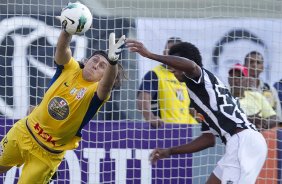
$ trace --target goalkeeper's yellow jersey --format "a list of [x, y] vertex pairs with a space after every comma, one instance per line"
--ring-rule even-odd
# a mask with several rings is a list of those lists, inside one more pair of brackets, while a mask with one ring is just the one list
[[82, 77], [82, 70], [78, 62], [71, 58], [68, 64], [61, 66], [57, 66], [57, 69], [48, 89], [45, 94], [42, 101], [27, 118], [28, 126], [35, 138], [49, 148], [56, 150], [66, 150], [73, 149], [78, 147], [81, 135], [81, 128], [89, 122], [99, 109], [109, 98], [109, 96], [105, 101], [101, 101], [98, 97], [96, 92], [97, 90], [98, 82], [87, 82]]

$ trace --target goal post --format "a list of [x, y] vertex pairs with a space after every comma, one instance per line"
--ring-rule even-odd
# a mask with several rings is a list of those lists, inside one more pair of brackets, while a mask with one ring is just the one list
[[[266, 1], [260, 0], [215, 1], [207, 0], [173, 0], [142, 0], [138, 1], [122, 0], [80, 0], [93, 12], [93, 27], [82, 36], [73, 36], [71, 47], [74, 57], [78, 60], [89, 57], [94, 50], [107, 50], [109, 33], [115, 32], [117, 38], [124, 34], [130, 38], [136, 38], [143, 42], [148, 49], [162, 55], [168, 37], [177, 37], [194, 44], [198, 47], [202, 55], [204, 67], [215, 74], [228, 86], [228, 73], [231, 67], [238, 62], [242, 64], [247, 53], [254, 50], [262, 53], [264, 60], [264, 71], [261, 75], [262, 79], [272, 86], [282, 79], [281, 71], [282, 67], [281, 57], [282, 33], [281, 2], [273, 0]], [[161, 161], [155, 166], [149, 164], [149, 153], [156, 147], [162, 148], [184, 144], [201, 134], [201, 125], [175, 124], [166, 124], [158, 129], [154, 129], [146, 122], [137, 106], [137, 95], [143, 76], [150, 70], [159, 64], [129, 52], [124, 48], [121, 55], [121, 62], [127, 77], [119, 88], [113, 90], [110, 100], [104, 105], [90, 123], [86, 125], [82, 131], [82, 140], [78, 149], [68, 151], [62, 163], [59, 167], [57, 177], [51, 182], [55, 184], [68, 183], [74, 184], [83, 183], [143, 183], [204, 183], [224, 152], [224, 146], [218, 138], [216, 147], [192, 154], [174, 156]], [[54, 18], [69, 1], [65, 0], [48, 1], [42, 0], [35, 1], [27, 0], [18, 1], [12, 0], [1, 0], [0, 5], [0, 137], [1, 140], [17, 119], [24, 117], [30, 107], [39, 104], [55, 71], [54, 56], [55, 49], [60, 30], [60, 23]], [[281, 166], [281, 144], [279, 140], [282, 135], [281, 131], [279, 127], [263, 132], [269, 147], [269, 157], [256, 183], [277, 183], [282, 181]], [[0, 176], [0, 183], [11, 184], [17, 182], [22, 169], [14, 167], [7, 173]], [[276, 92], [282, 96], [282, 87]]]

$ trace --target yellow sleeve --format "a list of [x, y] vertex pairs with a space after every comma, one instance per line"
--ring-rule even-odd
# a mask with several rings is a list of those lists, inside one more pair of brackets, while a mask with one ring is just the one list
[[273, 109], [270, 104], [267, 100], [261, 93], [253, 91], [247, 91], [245, 92], [245, 96], [244, 98], [240, 100], [240, 104], [247, 116], [254, 115], [258, 113], [260, 117], [265, 118], [275, 115], [276, 115], [276, 113]]
[[239, 100], [240, 104], [240, 106], [246, 115], [249, 116], [254, 115], [260, 112], [260, 108], [255, 105], [257, 104], [253, 103], [252, 102], [252, 98], [246, 97], [244, 98], [243, 98]]
[[271, 116], [276, 115], [276, 113], [273, 109], [271, 105], [267, 99], [266, 98], [266, 97], [259, 93], [258, 97], [256, 98], [258, 99], [257, 102], [258, 103], [260, 103], [261, 107], [261, 111], [260, 116], [263, 118], [267, 118]]
[[79, 66], [79, 64], [72, 56], [70, 60], [67, 64], [64, 65], [64, 70], [75, 69], [77, 69]]

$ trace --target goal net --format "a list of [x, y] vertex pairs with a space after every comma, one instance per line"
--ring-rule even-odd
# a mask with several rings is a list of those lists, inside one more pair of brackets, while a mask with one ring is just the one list
[[[192, 43], [198, 47], [202, 56], [204, 67], [215, 74], [229, 87], [229, 70], [237, 63], [244, 64], [245, 56], [252, 51], [258, 51], [263, 57], [263, 71], [259, 77], [268, 84], [269, 88], [275, 89], [277, 97], [273, 109], [278, 117], [282, 117], [279, 96], [282, 101], [281, 51], [282, 37], [281, 2], [272, 0], [265, 1], [261, 0], [214, 1], [206, 0], [197, 1], [177, 0], [142, 0], [138, 1], [116, 0], [81, 0], [81, 2], [90, 8], [93, 14], [93, 27], [82, 36], [73, 36], [71, 46], [74, 58], [81, 60], [90, 56], [94, 50], [107, 50], [109, 33], [115, 32], [117, 38], [124, 34], [129, 38], [136, 38], [144, 43], [146, 47], [154, 53], [163, 54], [167, 40], [173, 36]], [[165, 123], [161, 128], [152, 128], [143, 116], [145, 110], [138, 106], [137, 97], [142, 80], [146, 73], [160, 64], [129, 52], [124, 48], [121, 57], [121, 63], [127, 76], [120, 87], [113, 90], [110, 100], [105, 104], [89, 124], [82, 129], [82, 140], [78, 149], [68, 151], [55, 176], [51, 182], [56, 183], [84, 184], [105, 183], [147, 183], [187, 183], [200, 184], [206, 181], [224, 152], [224, 144], [218, 139], [215, 147], [197, 153], [174, 156], [160, 161], [153, 167], [149, 162], [149, 155], [155, 147], [164, 148], [184, 144], [201, 134], [201, 124], [191, 124]], [[38, 105], [41, 101], [51, 79], [55, 72], [54, 56], [57, 40], [61, 29], [59, 21], [54, 18], [69, 1], [65, 0], [50, 1], [38, 0], [1, 0], [0, 5], [0, 136], [1, 140], [16, 121], [26, 116], [30, 107]], [[269, 147], [268, 158], [258, 179], [257, 184], [282, 182], [281, 167], [281, 143], [278, 139], [282, 136], [278, 125], [274, 127], [263, 131]], [[22, 168], [14, 167], [6, 173], [0, 176], [0, 183], [10, 184], [17, 183]], [[157, 111], [175, 111], [175, 109], [161, 109], [159, 103], [164, 103], [159, 99], [155, 99]], [[188, 105], [184, 110], [189, 111]]]

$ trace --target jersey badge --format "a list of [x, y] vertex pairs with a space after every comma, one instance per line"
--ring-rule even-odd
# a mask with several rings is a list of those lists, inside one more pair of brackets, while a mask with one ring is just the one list
[[76, 88], [72, 88], [70, 92], [71, 95], [74, 95], [77, 91], [77, 89]]
[[51, 117], [52, 116], [54, 119], [59, 120], [63, 120], [67, 118], [69, 114], [69, 106], [66, 100], [60, 97], [53, 97], [55, 98], [51, 99], [48, 105], [48, 111]]
[[86, 88], [83, 88], [79, 90], [76, 96], [76, 100], [77, 98], [78, 100], [82, 98], [85, 94], [86, 90]]
[[181, 89], [176, 89], [176, 97], [177, 97], [179, 101], [184, 101], [184, 97], [183, 90]]

